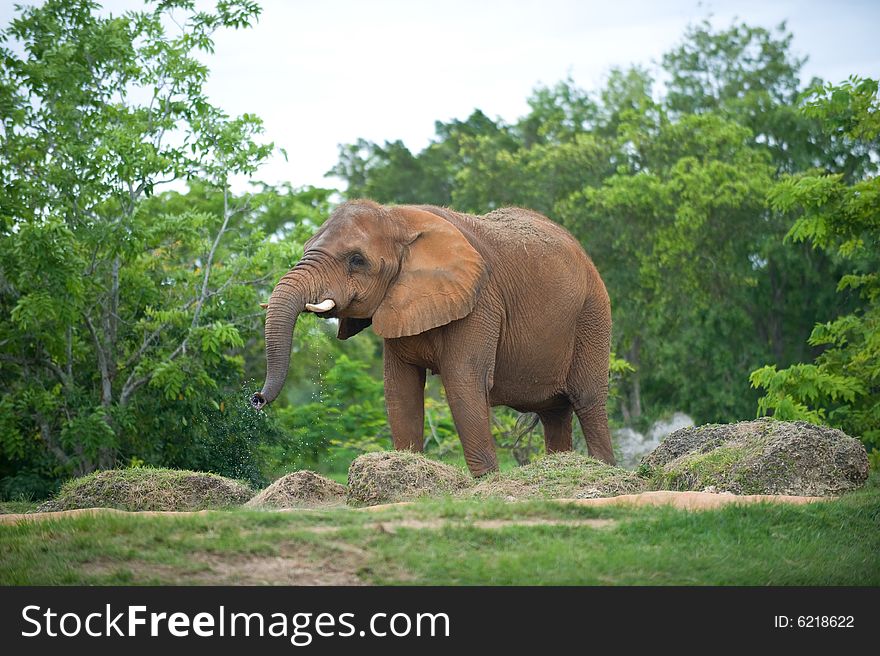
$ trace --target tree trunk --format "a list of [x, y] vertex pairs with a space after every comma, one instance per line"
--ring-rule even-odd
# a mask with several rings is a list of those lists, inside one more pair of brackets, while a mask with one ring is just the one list
[[627, 359], [634, 369], [634, 371], [630, 377], [629, 406], [626, 419], [628, 425], [640, 418], [642, 414], [642, 409], [640, 385], [640, 356], [641, 338], [637, 334], [633, 339], [632, 344], [627, 355]]
[[783, 285], [779, 280], [778, 273], [774, 264], [770, 262], [768, 266], [768, 276], [770, 284], [772, 301], [768, 313], [768, 320], [769, 324], [768, 335], [775, 362], [780, 367], [784, 366], [785, 348], [783, 330], [783, 314], [784, 310]]

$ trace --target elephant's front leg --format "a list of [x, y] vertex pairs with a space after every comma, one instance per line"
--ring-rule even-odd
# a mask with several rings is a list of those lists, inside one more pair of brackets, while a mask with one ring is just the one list
[[422, 452], [424, 445], [424, 390], [426, 373], [424, 368], [418, 367], [402, 361], [386, 344], [384, 352], [384, 384], [387, 415], [395, 449]]
[[485, 376], [468, 376], [462, 377], [444, 376], [443, 380], [448, 402], [463, 448], [466, 462], [473, 476], [478, 477], [498, 469], [496, 452], [490, 426], [490, 406], [488, 400], [488, 386]]

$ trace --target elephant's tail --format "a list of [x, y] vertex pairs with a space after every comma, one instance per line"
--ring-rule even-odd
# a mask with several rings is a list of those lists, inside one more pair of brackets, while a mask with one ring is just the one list
[[512, 436], [514, 446], [518, 446], [523, 437], [529, 434], [537, 425], [540, 419], [537, 413], [523, 413], [518, 418], [515, 424]]

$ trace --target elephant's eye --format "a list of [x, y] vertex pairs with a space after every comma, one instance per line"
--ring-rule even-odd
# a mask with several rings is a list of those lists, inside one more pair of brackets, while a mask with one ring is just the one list
[[365, 267], [367, 263], [365, 258], [359, 253], [354, 253], [349, 256], [348, 261], [350, 269], [361, 269]]

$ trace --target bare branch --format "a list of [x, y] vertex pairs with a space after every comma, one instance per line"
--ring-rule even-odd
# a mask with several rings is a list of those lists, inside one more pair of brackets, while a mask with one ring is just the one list
[[112, 402], [112, 381], [109, 368], [108, 357], [101, 339], [91, 319], [87, 313], [84, 313], [85, 320], [96, 347], [96, 351], [102, 384], [102, 396], [101, 401], [103, 406], [108, 407]]
[[252, 313], [245, 315], [241, 316], [238, 321], [234, 322], [234, 325], [238, 325], [246, 328], [247, 324], [243, 320], [255, 318], [260, 317], [265, 317], [266, 315], [265, 311], [261, 311], [259, 312]]
[[111, 278], [111, 286], [109, 303], [105, 310], [106, 321], [109, 329], [107, 336], [110, 343], [111, 354], [117, 340], [118, 326], [118, 320], [117, 322], [119, 303], [119, 275], [121, 263], [121, 257], [117, 254], [114, 258], [112, 267]]
[[51, 370], [63, 385], [67, 385], [67, 379], [64, 372], [58, 364], [54, 363], [49, 357], [41, 358], [29, 358], [0, 353], [0, 360], [22, 365], [24, 366], [33, 365], [43, 366]]
[[73, 365], [72, 342], [72, 326], [68, 325], [66, 333], [66, 355], [67, 375], [68, 381], [73, 381]]
[[69, 464], [71, 459], [54, 440], [47, 420], [41, 413], [35, 413], [35, 418], [39, 425], [41, 438], [51, 452], [64, 464]]
[[149, 376], [143, 376], [136, 379], [133, 371], [122, 388], [119, 399], [119, 405], [122, 406], [126, 405], [132, 394], [139, 388], [151, 380]]
[[[217, 290], [209, 290], [209, 282], [214, 259], [223, 236], [227, 230], [232, 213], [229, 207], [229, 195], [228, 186], [224, 183], [224, 197], [223, 222], [213, 242], [204, 266], [204, 273], [199, 295], [184, 306], [184, 310], [195, 304], [195, 308], [189, 329], [179, 344], [164, 360], [173, 361], [182, 354], [186, 353], [188, 342], [194, 330], [198, 327], [204, 305], [207, 300], [221, 293], [231, 284], [251, 284], [264, 281], [265, 277], [244, 283], [235, 283], [235, 274], [231, 275]], [[133, 369], [122, 387], [119, 399], [120, 405], [125, 405], [133, 393], [150, 380], [149, 376], [137, 376], [137, 370]], [[131, 356], [126, 363], [126, 367], [137, 361], [159, 335], [167, 328], [167, 324], [163, 324], [144, 338], [143, 343], [136, 353]], [[256, 313], [245, 318], [262, 316], [262, 313]]]
[[[155, 339], [163, 333], [170, 325], [167, 321], [160, 325], [151, 333], [145, 336], [141, 346], [135, 353], [130, 356], [122, 367], [123, 369], [127, 368], [136, 362], [146, 351]], [[181, 312], [187, 311], [192, 305], [196, 303], [198, 299], [193, 298], [179, 308]]]
[[228, 202], [228, 186], [224, 180], [223, 207], [224, 220], [221, 227], [212, 245], [205, 264], [202, 286], [200, 295], [196, 305], [190, 330], [197, 328], [203, 306], [208, 297], [208, 284], [214, 257], [220, 242], [227, 229], [230, 217]]

